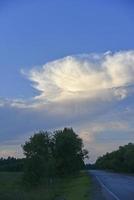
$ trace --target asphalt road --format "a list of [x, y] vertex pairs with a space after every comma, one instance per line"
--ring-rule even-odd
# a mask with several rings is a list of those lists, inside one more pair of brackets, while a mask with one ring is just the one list
[[[98, 170], [90, 170], [90, 173], [98, 185], [101, 186], [101, 190], [103, 198], [103, 199], [110, 200], [134, 200], [134, 176], [131, 176], [122, 174], [114, 173]], [[99, 200], [99, 197], [97, 198], [95, 198], [95, 200], [97, 199]], [[101, 197], [101, 193], [100, 195]], [[100, 200], [101, 198], [100, 196]]]

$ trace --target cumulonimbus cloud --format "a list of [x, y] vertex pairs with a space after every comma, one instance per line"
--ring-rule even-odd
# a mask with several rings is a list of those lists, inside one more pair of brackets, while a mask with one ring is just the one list
[[[51, 62], [39, 67], [33, 68], [28, 72], [21, 70], [32, 82], [32, 85], [40, 94], [29, 99], [0, 99], [0, 118], [2, 122], [0, 125], [0, 144], [7, 145], [7, 149], [9, 144], [5, 142], [13, 140], [12, 144], [16, 149], [16, 145], [22, 144], [26, 138], [35, 131], [39, 129], [49, 130], [53, 130], [67, 126], [69, 127], [73, 127], [84, 140], [87, 147], [93, 156], [92, 157], [94, 158], [104, 152], [114, 149], [121, 144], [125, 144], [134, 138], [133, 133], [134, 128], [133, 124], [134, 118], [134, 105], [133, 101], [134, 95], [134, 51], [122, 51], [115, 53], [108, 52], [101, 54], [86, 54], [74, 56], [70, 56]], [[14, 150], [10, 149], [11, 153]], [[6, 155], [4, 150], [3, 155]]]
[[98, 96], [102, 96], [103, 92], [104, 93], [110, 92], [115, 97], [122, 99], [126, 97], [129, 91], [128, 88], [134, 84], [134, 51], [122, 51], [114, 53], [108, 52], [102, 54], [86, 54], [74, 56], [68, 56], [64, 58], [55, 61], [49, 62], [39, 68], [33, 68], [27, 75], [29, 79], [33, 82], [33, 87], [40, 91], [40, 95], [35, 97], [36, 99], [50, 102], [55, 101], [71, 99], [76, 99], [84, 97], [91, 98]]

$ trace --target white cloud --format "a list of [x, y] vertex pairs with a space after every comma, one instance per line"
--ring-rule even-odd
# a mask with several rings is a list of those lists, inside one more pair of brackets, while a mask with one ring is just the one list
[[127, 95], [127, 87], [128, 87], [134, 84], [134, 51], [124, 51], [118, 52], [113, 54], [109, 52], [102, 54], [92, 54], [86, 55], [70, 56], [51, 62], [47, 63], [43, 66], [39, 68], [35, 68], [30, 71], [27, 75], [30, 80], [34, 83], [33, 87], [40, 91], [40, 95], [35, 98], [41, 100], [45, 102], [49, 102], [62, 100], [63, 101], [67, 99], [76, 99], [84, 97], [89, 98], [95, 98], [103, 95], [107, 96], [107, 91], [111, 98], [117, 97], [119, 99], [124, 99]]
[[[0, 128], [0, 145], [8, 145], [17, 145], [22, 144], [30, 134], [39, 129], [52, 130], [65, 127], [66, 126], [75, 128], [76, 132], [83, 138], [93, 160], [99, 155], [113, 149], [119, 145], [132, 141], [134, 129], [133, 123], [134, 117], [134, 100], [134, 51], [124, 51], [115, 53], [107, 52], [103, 54], [94, 54], [73, 56], [69, 56], [62, 59], [50, 62], [41, 67], [32, 68], [29, 72], [22, 71], [32, 82], [33, 87], [35, 87], [41, 94], [30, 99], [0, 99], [0, 117], [1, 121]], [[16, 152], [10, 149], [5, 152], [3, 147], [2, 154], [5, 155], [9, 152]], [[14, 143], [10, 143], [11, 139]]]

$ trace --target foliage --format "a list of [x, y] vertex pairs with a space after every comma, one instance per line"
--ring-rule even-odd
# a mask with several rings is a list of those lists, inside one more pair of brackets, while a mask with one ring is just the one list
[[23, 147], [24, 153], [24, 154], [26, 157], [25, 165], [25, 169], [24, 180], [32, 184], [38, 184], [44, 176], [47, 177], [50, 175], [50, 164], [52, 164], [52, 160], [51, 157], [52, 155], [50, 145], [50, 139], [49, 134], [50, 133], [41, 131], [37, 134], [34, 134], [34, 136], [32, 136], [28, 142], [27, 141]]
[[134, 144], [130, 143], [128, 145], [122, 146], [116, 151], [110, 152], [112, 153], [107, 153], [101, 157], [97, 159], [96, 163], [95, 164], [96, 167], [102, 169], [108, 169], [113, 170], [119, 172], [127, 172], [134, 173]]
[[76, 172], [80, 170], [83, 167], [84, 163], [84, 159], [87, 154], [87, 151], [83, 150], [83, 146], [82, 139], [79, 138], [75, 133], [73, 130], [73, 129], [66, 128], [62, 131], [63, 130], [56, 131], [53, 139], [54, 143], [54, 157], [56, 161], [56, 169], [58, 174], [61, 175], [71, 174]]
[[96, 164], [93, 164], [89, 163], [85, 165], [85, 169], [87, 170], [91, 170], [96, 168], [95, 165]]
[[13, 157], [8, 157], [7, 159], [5, 158], [0, 158], [0, 171], [8, 171], [12, 172], [19, 171], [23, 171], [24, 159], [17, 159]]
[[29, 183], [32, 184], [37, 184], [41, 182], [44, 177], [49, 179], [49, 181], [53, 181], [53, 177], [57, 175], [62, 176], [62, 175], [66, 175], [78, 172], [82, 167], [84, 164], [84, 159], [87, 155], [88, 153], [87, 151], [83, 149], [83, 144], [81, 139], [75, 133], [72, 128], [64, 128], [64, 130], [58, 130], [53, 133], [51, 133], [40, 131], [41, 132], [35, 134], [25, 143], [23, 147], [24, 153], [26, 157], [25, 166], [24, 180]]

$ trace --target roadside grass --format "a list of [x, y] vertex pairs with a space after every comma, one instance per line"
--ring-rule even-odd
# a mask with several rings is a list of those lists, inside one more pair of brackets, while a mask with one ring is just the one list
[[60, 179], [56, 179], [52, 185], [44, 184], [37, 188], [29, 189], [25, 187], [23, 187], [21, 182], [22, 178], [22, 173], [14, 172], [0, 172], [0, 200], [89, 200], [91, 199], [90, 195], [91, 181], [89, 176], [86, 172], [82, 171], [84, 172], [80, 172], [80, 174]]
[[61, 189], [60, 188], [60, 193], [63, 195], [64, 199], [69, 200], [88, 200], [90, 199], [90, 195], [91, 181], [88, 174], [86, 172], [82, 172], [78, 175], [73, 177], [64, 178], [66, 179], [62, 180], [62, 187], [60, 187]]

